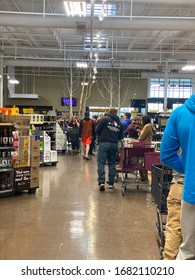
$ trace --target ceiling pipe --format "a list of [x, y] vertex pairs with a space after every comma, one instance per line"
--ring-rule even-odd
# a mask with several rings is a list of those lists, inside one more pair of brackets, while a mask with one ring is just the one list
[[[137, 62], [127, 61], [123, 62], [116, 60], [113, 66], [114, 68], [127, 69], [147, 69], [152, 70], [157, 69], [158, 71], [159, 61]], [[4, 59], [4, 65], [7, 66], [29, 67], [51, 67], [51, 61], [47, 60], [43, 61], [35, 60], [37, 61], [31, 60], [28, 61], [25, 59], [16, 60], [12, 59]], [[52, 63], [52, 67], [61, 68], [67, 67], [71, 66], [74, 62], [74, 60], [76, 64], [77, 59], [69, 59], [71, 60], [61, 61], [53, 61]], [[111, 66], [109, 58], [108, 60], [103, 61], [102, 63], [101, 59], [96, 66], [95, 63], [92, 63], [92, 67], [97, 66], [97, 68], [110, 68]], [[170, 62], [169, 65], [169, 69], [181, 69], [182, 66], [186, 64], [186, 61], [181, 61], [177, 62]]]
[[[133, 0], [133, 3], [142, 3], [147, 4], [149, 3], [154, 4], [156, 3], [157, 4], [161, 3], [166, 4], [175, 4], [180, 5], [180, 4], [184, 5], [191, 4], [195, 4], [194, 1], [195, 0], [147, 0], [149, 1], [143, 0]], [[130, 0], [121, 0], [123, 1], [117, 0], [107, 0], [106, 3], [119, 3], [123, 2], [125, 3], [129, 3]], [[70, 2], [78, 2], [78, 0], [73, 0]], [[86, 2], [86, 0], [80, 0], [80, 2]], [[61, 0], [55, 0], [55, 1], [59, 2], [57, 1], [61, 2]], [[66, 0], [67, 2], [70, 0]], [[149, 2], [147, 3], [145, 2]]]
[[[90, 38], [91, 36], [90, 41], [90, 63], [91, 64], [93, 56], [93, 30], [94, 14], [94, 10], [95, 0], [91, 0], [91, 16], [90, 31]], [[90, 65], [90, 69], [91, 69], [91, 65]]]
[[[195, 17], [183, 17], [149, 16], [131, 16], [133, 20], [129, 20], [129, 16], [107, 16], [101, 23], [101, 29], [108, 30], [166, 30], [177, 31], [175, 30], [184, 31], [194, 31]], [[72, 29], [81, 18], [79, 16], [69, 17], [63, 14], [51, 14], [45, 13], [45, 18], [43, 18], [43, 14], [39, 13], [28, 13], [8, 12], [4, 12], [0, 11], [0, 26], [28, 27], [58, 28]], [[96, 16], [94, 16], [94, 29], [99, 29], [99, 18]], [[87, 23], [89, 29], [91, 19], [90, 17], [86, 17], [82, 19]]]
[[[153, 4], [168, 4], [173, 5], [171, 4], [184, 5], [188, 5], [189, 3], [189, 5], [193, 4], [193, 5], [195, 4], [194, 0], [151, 0], [147, 1], [143, 0], [133, 0], [133, 4], [137, 3], [141, 3], [148, 4], [148, 3]], [[107, 0], [107, 3], [111, 2], [112, 3], [117, 3], [120, 1], [118, 0]], [[129, 3], [130, 0], [123, 0], [124, 3]]]

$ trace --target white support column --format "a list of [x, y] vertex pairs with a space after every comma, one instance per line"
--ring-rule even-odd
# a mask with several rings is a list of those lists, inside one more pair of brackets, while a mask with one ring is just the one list
[[192, 79], [192, 94], [195, 94], [195, 74]]
[[0, 57], [0, 107], [3, 107], [3, 57]]
[[165, 66], [165, 76], [164, 91], [164, 111], [167, 107], [167, 94], [168, 80], [168, 61], [166, 61]]

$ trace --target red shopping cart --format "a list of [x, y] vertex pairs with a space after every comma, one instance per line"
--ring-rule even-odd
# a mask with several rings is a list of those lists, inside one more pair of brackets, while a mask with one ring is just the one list
[[140, 184], [139, 177], [139, 171], [146, 170], [145, 165], [145, 153], [152, 152], [156, 151], [155, 150], [155, 146], [156, 145], [145, 142], [136, 142], [129, 144], [124, 147], [121, 148], [120, 153], [120, 164], [122, 176], [122, 186], [121, 190], [123, 197], [125, 193], [127, 188], [127, 184], [130, 183], [132, 178], [128, 178], [126, 175], [127, 173], [131, 173], [135, 175], [135, 181], [137, 184], [137, 190], [139, 187], [139, 182]]

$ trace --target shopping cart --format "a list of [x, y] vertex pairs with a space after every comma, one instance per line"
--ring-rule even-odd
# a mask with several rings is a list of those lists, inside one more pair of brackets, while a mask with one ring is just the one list
[[137, 187], [138, 190], [140, 182], [139, 179], [139, 171], [146, 170], [145, 167], [145, 153], [150, 152], [154, 152], [155, 150], [155, 145], [145, 142], [135, 142], [133, 143], [128, 144], [124, 147], [121, 147], [120, 152], [120, 163], [122, 178], [122, 186], [121, 191], [123, 196], [124, 196], [127, 189], [127, 184], [132, 182], [131, 178], [130, 178], [126, 175], [131, 172], [135, 176], [135, 180]]
[[162, 260], [163, 256], [163, 252], [165, 243], [165, 231], [167, 215], [167, 198], [170, 188], [170, 184], [173, 178], [172, 171], [170, 168], [162, 164], [158, 165], [152, 165], [152, 169], [151, 167], [152, 172], [151, 191], [152, 198], [156, 205], [157, 220], [156, 225], [158, 235], [158, 239], [157, 240], [159, 245], [160, 251], [160, 256]]
[[120, 175], [121, 173], [120, 156], [121, 158], [121, 147], [123, 147], [123, 141], [118, 141], [118, 145], [116, 157], [116, 172], [115, 183], [117, 183]]
[[[154, 151], [156, 152], [147, 152], [144, 154], [145, 164], [145, 168], [148, 172], [149, 170], [150, 175], [151, 175], [152, 169], [152, 165], [155, 165], [162, 164], [160, 160], [160, 152]], [[150, 187], [151, 185], [151, 177], [152, 176], [148, 176], [148, 183]]]

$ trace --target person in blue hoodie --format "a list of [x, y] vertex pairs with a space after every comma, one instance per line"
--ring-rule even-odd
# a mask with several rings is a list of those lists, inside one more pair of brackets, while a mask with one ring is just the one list
[[[178, 260], [195, 260], [195, 166], [194, 162], [195, 156], [195, 94], [193, 94], [184, 104], [173, 111], [169, 119], [164, 132], [162, 139], [160, 150], [160, 158], [161, 162], [180, 173], [185, 174], [184, 185], [182, 195], [181, 218], [182, 243], [179, 248], [179, 251], [177, 257]], [[178, 152], [179, 148], [183, 149], [182, 150], [182, 156]]]
[[132, 122], [131, 117], [131, 113], [127, 112], [124, 114], [124, 120], [121, 121], [121, 124], [122, 122], [124, 133], [125, 131], [131, 123]]
[[119, 118], [117, 115], [117, 111], [115, 108], [111, 108], [108, 114], [99, 120], [99, 121], [96, 128], [96, 133], [98, 137], [99, 142], [99, 146], [97, 159], [98, 169], [98, 182], [100, 191], [104, 191], [105, 189], [105, 166], [107, 160], [108, 162], [108, 181], [109, 187], [111, 190], [114, 186], [114, 182], [116, 174], [116, 162], [118, 146], [118, 141], [123, 139], [123, 127]]

